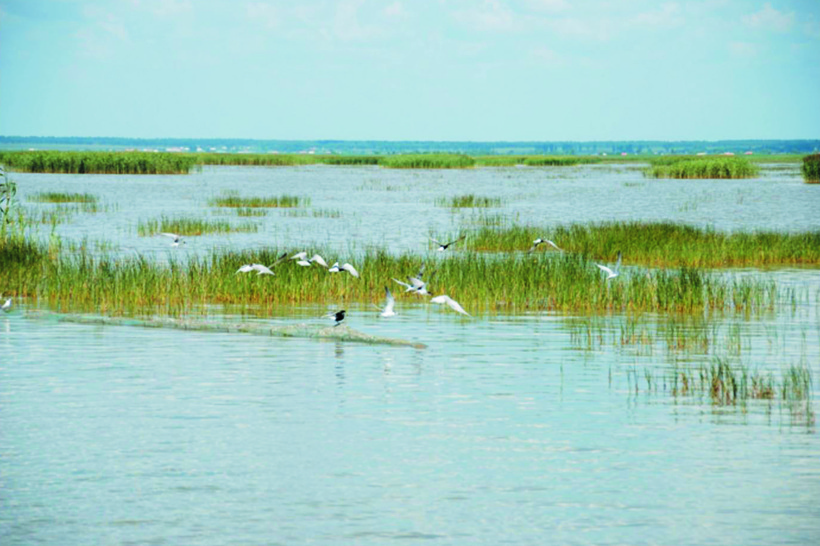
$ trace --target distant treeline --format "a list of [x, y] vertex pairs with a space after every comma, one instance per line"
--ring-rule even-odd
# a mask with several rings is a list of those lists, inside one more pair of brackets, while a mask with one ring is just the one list
[[146, 139], [103, 137], [46, 137], [0, 136], [0, 148], [10, 149], [115, 150], [140, 150], [147, 149], [165, 151], [172, 149], [193, 152], [236, 152], [241, 151], [258, 153], [279, 152], [283, 154], [312, 151], [320, 155], [385, 155], [415, 153], [451, 153], [471, 155], [584, 155], [615, 154], [683, 154], [735, 152], [740, 153], [747, 152], [774, 154], [789, 153], [806, 154], [820, 151], [820, 140], [732, 140], [710, 141], [552, 141], [548, 142], [532, 141], [511, 142], [505, 141], [472, 142], [462, 141], [300, 140], [210, 139], [180, 138], [166, 138]]

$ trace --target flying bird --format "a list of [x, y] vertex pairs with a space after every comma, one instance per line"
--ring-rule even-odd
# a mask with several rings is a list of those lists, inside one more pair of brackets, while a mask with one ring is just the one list
[[272, 265], [268, 266], [261, 264], [243, 264], [236, 272], [236, 274], [241, 273], [248, 273], [252, 271], [257, 271], [257, 275], [275, 275], [271, 269], [286, 259], [288, 253], [283, 253]]
[[463, 308], [460, 304], [448, 296], [446, 295], [442, 295], [434, 297], [430, 300], [433, 303], [444, 304], [448, 305], [452, 309], [457, 312], [467, 316], [471, 316]]
[[8, 298], [0, 307], [0, 310], [7, 313], [11, 311], [10, 310], [12, 306], [12, 298]]
[[290, 257], [290, 259], [295, 260], [306, 260], [307, 258], [307, 253], [306, 251], [302, 251], [297, 253]]
[[467, 236], [463, 235], [462, 236], [452, 241], [447, 243], [443, 243], [431, 237], [428, 238], [433, 242], [440, 246], [436, 250], [442, 252], [448, 249], [452, 245], [464, 239]]
[[341, 266], [341, 270], [344, 270], [348, 272], [354, 277], [358, 278], [359, 274], [357, 270], [351, 264], [347, 263], [346, 263]]
[[386, 318], [396, 316], [397, 313], [394, 312], [395, 300], [388, 287], [385, 285], [385, 304], [384, 308], [380, 308], [381, 311], [380, 316]]
[[316, 254], [315, 254], [310, 258], [309, 262], [312, 263], [316, 263], [323, 267], [328, 268], [328, 266], [326, 262], [320, 255]]
[[172, 243], [171, 244], [172, 247], [177, 247], [181, 244], [179, 243], [185, 244], [185, 241], [182, 240], [180, 235], [179, 235], [172, 233], [167, 233], [163, 232], [162, 235], [168, 237], [172, 238], [174, 239]]
[[334, 263], [328, 270], [329, 273], [336, 273], [340, 272], [339, 262], [335, 262]]
[[410, 292], [415, 293], [419, 295], [430, 295], [426, 288], [426, 283], [417, 278], [413, 277], [408, 277], [408, 281], [410, 281], [410, 284], [400, 281], [397, 279], [393, 278], [394, 281], [406, 288], [405, 293]]
[[346, 311], [345, 310], [341, 310], [336, 312], [331, 312], [323, 318], [331, 318], [335, 320], [334, 327], [339, 325], [345, 319], [345, 315]]
[[599, 264], [595, 264], [596, 266], [607, 274], [606, 281], [616, 277], [620, 276], [620, 271], [619, 271], [621, 264], [621, 253], [619, 250], [618, 255], [617, 262], [614, 269], [610, 269], [609, 267]]
[[556, 245], [552, 240], [539, 238], [533, 241], [533, 246], [527, 251], [531, 253], [536, 250], [539, 245], [546, 243], [554, 248], [559, 251], [564, 251]]

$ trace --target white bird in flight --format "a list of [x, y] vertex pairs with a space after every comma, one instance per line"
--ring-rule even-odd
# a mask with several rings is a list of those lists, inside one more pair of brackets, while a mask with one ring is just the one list
[[348, 263], [344, 263], [341, 267], [341, 270], [344, 270], [348, 272], [354, 277], [359, 278], [359, 274], [357, 270], [352, 265]]
[[430, 300], [433, 303], [444, 304], [448, 305], [452, 309], [457, 312], [467, 316], [472, 316], [466, 312], [460, 304], [448, 296], [446, 295], [441, 295], [434, 297]]
[[166, 233], [164, 232], [161, 234], [167, 237], [173, 238], [174, 240], [171, 244], [172, 247], [178, 247], [180, 243], [185, 244], [185, 240], [184, 242], [179, 235], [172, 233]]
[[339, 262], [335, 262], [334, 263], [328, 270], [329, 273], [336, 273], [340, 272]]
[[290, 257], [290, 259], [295, 260], [306, 260], [307, 258], [307, 253], [306, 251], [302, 251], [297, 253]]
[[452, 241], [447, 243], [443, 243], [431, 237], [428, 238], [433, 242], [440, 246], [436, 250], [442, 252], [448, 249], [448, 247], [464, 239], [467, 236], [463, 235], [462, 236]]
[[380, 308], [380, 316], [386, 318], [396, 316], [397, 313], [394, 312], [395, 300], [388, 287], [385, 285], [385, 304], [384, 308]]
[[533, 241], [533, 245], [528, 252], [532, 252], [537, 249], [538, 245], [546, 243], [559, 251], [564, 251], [556, 245], [552, 240], [539, 238]]
[[10, 311], [12, 304], [12, 298], [8, 298], [0, 307], [0, 309], [4, 312], [10, 312]]
[[393, 278], [394, 281], [403, 286], [406, 287], [405, 293], [410, 292], [415, 293], [419, 295], [430, 295], [429, 291], [426, 288], [426, 283], [417, 278], [413, 277], [408, 277], [410, 284], [402, 282], [397, 279]]
[[257, 271], [257, 275], [275, 275], [271, 269], [286, 259], [287, 255], [288, 254], [284, 253], [270, 266], [266, 266], [262, 264], [245, 264], [240, 267], [236, 272], [236, 274], [241, 273], [248, 273], [252, 271]]
[[619, 250], [618, 255], [617, 262], [614, 269], [610, 269], [609, 267], [599, 264], [595, 264], [596, 266], [607, 274], [606, 281], [616, 277], [620, 276], [620, 271], [619, 271], [621, 264], [621, 253]]

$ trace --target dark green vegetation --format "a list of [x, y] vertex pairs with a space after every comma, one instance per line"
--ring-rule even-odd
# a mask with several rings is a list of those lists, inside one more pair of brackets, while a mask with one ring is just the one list
[[737, 179], [755, 177], [759, 172], [759, 167], [744, 158], [734, 157], [685, 157], [667, 156], [652, 160], [650, 168], [646, 171], [647, 175], [656, 178], [697, 179]]
[[812, 154], [804, 157], [802, 163], [802, 171], [805, 181], [811, 183], [820, 183], [820, 154]]
[[[618, 250], [622, 251], [624, 263], [663, 267], [753, 267], [780, 265], [820, 265], [820, 231], [800, 233], [758, 232], [743, 232], [727, 233], [673, 223], [611, 222], [596, 224], [578, 224], [548, 228], [518, 226], [500, 227], [484, 227], [469, 235], [465, 242], [465, 248], [481, 251], [506, 252], [528, 250], [536, 238], [550, 239], [567, 252], [578, 253], [591, 259], [614, 261]], [[537, 251], [556, 252], [547, 245], [541, 245]]]
[[24, 172], [79, 174], [93, 173], [100, 174], [187, 174], [197, 163], [196, 158], [191, 155], [172, 153], [134, 152], [25, 151], [16, 152], [0, 152], [0, 163], [4, 163], [9, 169]]
[[479, 208], [496, 207], [502, 205], [502, 200], [499, 198], [481, 196], [477, 196], [473, 194], [464, 194], [466, 195], [455, 196], [448, 198], [440, 198], [436, 200], [436, 205], [454, 208]]
[[28, 197], [29, 201], [45, 203], [76, 203], [93, 204], [97, 203], [97, 199], [94, 195], [87, 193], [46, 192], [39, 192]]
[[150, 236], [162, 233], [173, 233], [178, 235], [195, 236], [212, 233], [249, 232], [257, 232], [259, 228], [258, 224], [248, 223], [233, 225], [227, 221], [221, 220], [215, 221], [192, 217], [186, 217], [174, 218], [163, 216], [158, 219], [138, 222], [138, 234], [142, 236]]
[[310, 198], [289, 195], [262, 197], [241, 197], [235, 194], [227, 194], [222, 196], [211, 199], [208, 203], [212, 206], [238, 208], [244, 209], [253, 208], [287, 208], [305, 206], [310, 204]]

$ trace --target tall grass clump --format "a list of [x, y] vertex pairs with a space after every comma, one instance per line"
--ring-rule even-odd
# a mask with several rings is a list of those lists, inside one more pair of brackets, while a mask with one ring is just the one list
[[255, 154], [233, 153], [195, 153], [196, 161], [203, 165], [228, 166], [269, 166], [273, 167], [282, 166], [296, 166], [317, 164], [323, 162], [320, 157], [313, 154]]
[[364, 166], [369, 165], [378, 165], [383, 156], [375, 155], [331, 155], [329, 156], [320, 156], [321, 162], [328, 165]]
[[378, 164], [386, 168], [405, 169], [446, 169], [469, 168], [475, 166], [475, 161], [472, 157], [461, 154], [440, 154], [433, 153], [429, 154], [400, 154], [382, 157]]
[[802, 172], [805, 181], [809, 183], [820, 183], [820, 153], [809, 155], [804, 157], [802, 163]]
[[97, 203], [97, 197], [92, 194], [86, 193], [49, 192], [39, 192], [28, 197], [29, 201], [44, 203], [72, 203], [95, 204]]
[[[762, 231], [730, 233], [669, 222], [608, 222], [540, 228], [529, 226], [484, 227], [470, 234], [465, 242], [465, 248], [481, 251], [503, 252], [528, 250], [536, 238], [550, 239], [567, 252], [579, 253], [597, 259], [614, 259], [618, 250], [622, 250], [624, 263], [661, 267], [754, 267], [780, 265], [820, 265], [820, 230], [796, 233]], [[542, 245], [537, 251], [554, 251], [547, 245]]]
[[698, 179], [738, 179], [755, 177], [759, 172], [759, 167], [744, 158], [734, 157], [673, 157], [667, 156], [652, 161], [652, 165], [645, 173], [649, 176], [655, 178]]
[[436, 205], [453, 208], [484, 208], [501, 206], [503, 201], [499, 198], [479, 196], [472, 194], [464, 194], [466, 195], [455, 196], [448, 198], [440, 198], [436, 200]]
[[173, 233], [188, 236], [197, 236], [212, 233], [257, 232], [259, 228], [255, 223], [245, 223], [238, 225], [233, 225], [229, 222], [222, 220], [217, 221], [191, 217], [184, 217], [174, 218], [163, 216], [158, 219], [139, 222], [137, 230], [140, 236], [152, 236], [161, 233]]
[[4, 162], [10, 169], [25, 172], [76, 174], [187, 174], [197, 163], [196, 158], [189, 154], [145, 152], [109, 152], [87, 151], [0, 151], [0, 162]]
[[595, 157], [577, 156], [530, 156], [524, 161], [524, 165], [537, 167], [546, 166], [573, 166], [583, 164], [590, 164], [600, 162], [600, 159]]
[[310, 204], [310, 198], [291, 195], [287, 195], [263, 197], [244, 197], [234, 194], [227, 194], [209, 200], [209, 205], [212, 206], [236, 208], [288, 208], [306, 206]]

